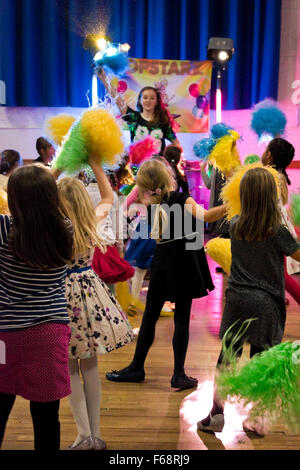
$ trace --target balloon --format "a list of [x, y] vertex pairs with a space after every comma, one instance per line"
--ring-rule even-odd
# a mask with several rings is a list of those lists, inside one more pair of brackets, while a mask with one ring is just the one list
[[127, 90], [127, 83], [124, 81], [122, 80], [118, 82], [117, 91], [117, 92], [122, 94], [123, 93]]
[[193, 116], [198, 119], [200, 119], [204, 117], [204, 113], [202, 109], [201, 111], [197, 106], [194, 106], [192, 112]]
[[196, 99], [196, 104], [197, 108], [202, 109], [204, 109], [208, 103], [208, 101], [206, 97], [207, 96], [201, 95], [199, 95]]
[[194, 83], [189, 86], [189, 92], [191, 96], [197, 98], [199, 95], [199, 89], [198, 84]]

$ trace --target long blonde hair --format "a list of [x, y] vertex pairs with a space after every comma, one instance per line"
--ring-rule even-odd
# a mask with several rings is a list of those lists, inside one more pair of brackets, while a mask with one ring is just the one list
[[237, 239], [251, 241], [260, 241], [265, 240], [273, 236], [281, 223], [281, 218], [278, 205], [278, 195], [277, 188], [274, 176], [266, 168], [254, 168], [248, 170], [241, 179], [240, 186], [241, 214], [234, 228], [234, 234]]
[[151, 233], [151, 238], [156, 239], [160, 239], [168, 223], [168, 218], [166, 213], [161, 206], [162, 201], [169, 195], [172, 190], [174, 190], [176, 184], [171, 173], [165, 164], [161, 161], [157, 159], [151, 159], [142, 164], [136, 176], [136, 181], [139, 191], [139, 196], [142, 201], [149, 200], [150, 204], [154, 204], [158, 205], [154, 218], [154, 221]]
[[95, 211], [90, 197], [83, 183], [78, 179], [74, 177], [64, 177], [57, 181], [60, 209], [65, 217], [69, 218], [73, 225], [74, 233], [73, 256], [74, 257], [82, 256], [87, 254], [91, 248], [98, 246], [103, 253], [105, 250], [105, 245], [103, 241], [97, 233], [97, 221]]

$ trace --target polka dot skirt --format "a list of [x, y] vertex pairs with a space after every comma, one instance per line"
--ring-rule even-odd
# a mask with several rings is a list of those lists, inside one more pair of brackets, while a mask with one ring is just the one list
[[5, 364], [3, 364], [3, 353], [0, 359], [0, 392], [19, 395], [28, 400], [40, 402], [46, 402], [59, 400], [71, 393], [70, 380], [68, 364], [68, 351], [70, 336], [70, 329], [68, 325], [55, 323], [45, 323], [22, 330], [9, 332], [0, 332], [0, 340], [5, 344]]

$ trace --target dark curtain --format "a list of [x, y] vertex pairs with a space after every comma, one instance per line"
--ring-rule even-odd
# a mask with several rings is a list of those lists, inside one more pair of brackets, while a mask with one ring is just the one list
[[[7, 106], [67, 106], [86, 107], [91, 96], [92, 70], [92, 55], [83, 48], [83, 41], [86, 34], [104, 31], [116, 42], [126, 42], [131, 45], [130, 56], [139, 58], [206, 60], [206, 48], [210, 37], [231, 37], [234, 41], [236, 51], [222, 78], [223, 104], [225, 109], [247, 108], [267, 97], [277, 98], [280, 39], [281, 0], [0, 0], [0, 79], [6, 82]], [[215, 72], [213, 72], [211, 103], [214, 108]]]

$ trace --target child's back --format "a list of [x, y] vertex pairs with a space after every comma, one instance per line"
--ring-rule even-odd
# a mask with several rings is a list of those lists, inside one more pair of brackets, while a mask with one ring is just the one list
[[251, 323], [246, 333], [249, 343], [260, 347], [271, 346], [282, 341], [286, 317], [286, 311], [284, 293], [284, 256], [292, 254], [300, 247], [285, 227], [279, 226], [274, 236], [266, 240], [256, 241], [239, 240], [234, 237], [234, 228], [238, 220], [237, 216], [231, 222], [230, 226], [232, 261], [225, 306], [220, 331], [221, 339], [226, 331], [235, 321], [239, 319], [236, 330], [241, 326], [241, 322], [250, 318], [257, 319]]

